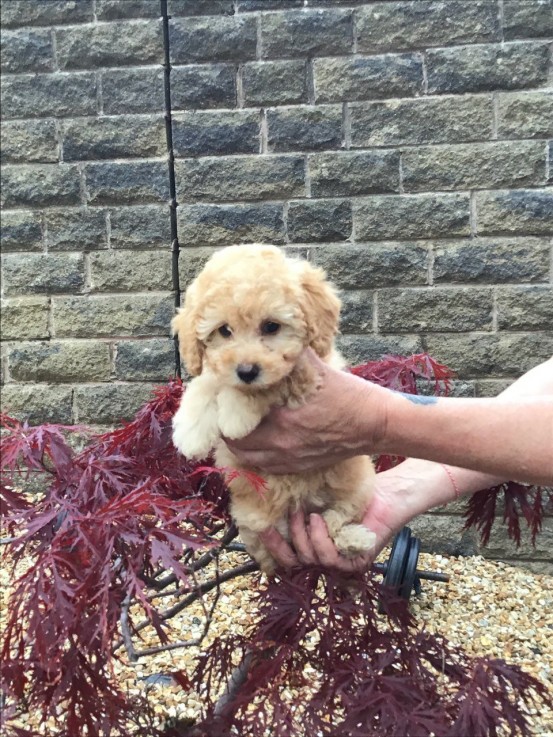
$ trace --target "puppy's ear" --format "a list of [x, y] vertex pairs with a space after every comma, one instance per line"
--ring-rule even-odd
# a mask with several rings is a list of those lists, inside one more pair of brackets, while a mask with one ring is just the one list
[[171, 323], [172, 334], [178, 336], [179, 348], [180, 354], [186, 366], [188, 372], [192, 377], [201, 374], [204, 349], [202, 342], [198, 338], [196, 332], [197, 313], [196, 302], [193, 285], [187, 290], [183, 308], [179, 309], [177, 314], [173, 319]]
[[321, 357], [326, 357], [332, 351], [334, 344], [334, 338], [338, 330], [338, 326], [341, 303], [333, 286], [326, 281], [326, 273], [320, 268], [315, 267], [303, 260], [300, 267], [300, 279], [303, 292], [302, 307], [308, 331], [308, 338], [309, 346]]

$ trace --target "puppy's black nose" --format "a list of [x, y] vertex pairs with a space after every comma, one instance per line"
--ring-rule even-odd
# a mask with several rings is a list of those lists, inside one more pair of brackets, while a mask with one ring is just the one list
[[241, 364], [237, 366], [236, 372], [240, 380], [247, 384], [252, 383], [260, 373], [260, 367], [256, 364]]

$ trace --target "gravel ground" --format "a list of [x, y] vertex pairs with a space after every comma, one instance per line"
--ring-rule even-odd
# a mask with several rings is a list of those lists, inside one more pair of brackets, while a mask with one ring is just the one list
[[[460, 558], [421, 554], [418, 567], [447, 573], [451, 576], [449, 584], [424, 582], [422, 595], [412, 601], [412, 610], [416, 617], [429, 631], [441, 633], [454, 643], [461, 643], [470, 654], [500, 657], [519, 665], [553, 689], [553, 577], [528, 572], [524, 569], [486, 560], [480, 557]], [[132, 693], [149, 691], [154, 710], [161, 723], [170, 718], [194, 719], [200, 706], [198, 697], [184, 694], [174, 685], [147, 685], [146, 679], [154, 674], [189, 668], [198, 652], [196, 647], [148, 656], [133, 664], [126, 661], [115, 666], [122, 685]], [[206, 644], [216, 635], [247, 628], [255, 619], [250, 582], [246, 577], [224, 584]], [[204, 612], [198, 604], [171, 620], [170, 640], [193, 638], [201, 633]], [[553, 711], [531, 714], [534, 737], [553, 737]], [[33, 725], [39, 735], [51, 735], [51, 724], [38, 724], [33, 714], [21, 714], [21, 725]], [[153, 633], [146, 629], [141, 647], [158, 644]], [[4, 565], [0, 577], [5, 591], [9, 585], [9, 577]], [[227, 566], [237, 560], [232, 553], [226, 561]], [[171, 605], [170, 599], [163, 599], [163, 606]], [[0, 605], [6, 607], [6, 597]]]

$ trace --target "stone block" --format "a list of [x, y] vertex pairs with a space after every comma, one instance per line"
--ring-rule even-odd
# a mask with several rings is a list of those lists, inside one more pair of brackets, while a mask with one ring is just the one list
[[[463, 381], [451, 380], [449, 386], [449, 391], [447, 396], [456, 397], [475, 397], [475, 382], [471, 381]], [[419, 395], [430, 396], [436, 396], [437, 392], [435, 382], [431, 380], [417, 379], [417, 387]], [[451, 505], [447, 505], [447, 509], [452, 506], [455, 507], [456, 502]], [[462, 502], [458, 503], [457, 503], [460, 507], [463, 503]]]
[[339, 9], [303, 9], [262, 14], [261, 18], [261, 56], [267, 59], [296, 57], [329, 56], [352, 53], [353, 47], [353, 26], [351, 10]]
[[520, 376], [531, 368], [551, 357], [553, 353], [553, 332], [543, 332], [511, 333], [488, 333], [478, 332], [463, 334], [429, 334], [425, 336], [425, 349], [438, 361], [445, 364], [455, 371], [460, 379], [482, 379]]
[[272, 152], [295, 151], [312, 151], [330, 149], [339, 149], [342, 145], [342, 105], [326, 105], [314, 107], [296, 107], [273, 109], [267, 110], [268, 138], [268, 149]]
[[5, 211], [2, 213], [1, 222], [1, 235], [0, 240], [2, 252], [13, 251], [41, 251], [43, 246], [42, 239], [42, 220], [41, 213], [36, 211], [15, 210], [11, 211]]
[[495, 397], [508, 388], [514, 381], [510, 379], [482, 379], [475, 382], [475, 397]]
[[29, 207], [42, 207], [80, 204], [81, 194], [80, 174], [77, 165], [55, 164], [9, 165], [2, 168], [2, 188], [0, 201], [3, 207], [10, 208]]
[[102, 21], [106, 21], [136, 18], [159, 18], [161, 14], [161, 8], [157, 3], [150, 0], [126, 0], [122, 3], [121, 0], [96, 0], [96, 15], [98, 20]]
[[45, 254], [14, 253], [3, 256], [2, 263], [4, 286], [4, 293], [9, 296], [19, 294], [57, 294], [67, 292], [82, 292], [85, 285], [85, 273], [84, 258], [82, 254], [75, 253], [67, 254]]
[[181, 253], [182, 258], [179, 258], [179, 275], [181, 288], [184, 294], [187, 287], [199, 273], [209, 259], [218, 249], [214, 248], [200, 247], [202, 248], [190, 248]]
[[305, 60], [279, 60], [281, 61], [249, 62], [242, 66], [242, 84], [245, 106], [296, 104], [307, 102], [307, 69]]
[[2, 320], [0, 322], [0, 336], [2, 341], [38, 340], [48, 339], [50, 335], [48, 323], [49, 306], [47, 297], [32, 297], [28, 298], [1, 299]]
[[480, 553], [478, 534], [473, 530], [463, 530], [465, 519], [457, 515], [445, 515], [426, 514], [420, 515], [409, 522], [414, 536], [421, 538], [421, 552], [452, 556], [472, 556]]
[[74, 161], [107, 159], [160, 157], [166, 153], [167, 146], [166, 142], [165, 121], [161, 115], [155, 116], [118, 115], [114, 117], [80, 118], [62, 122], [63, 155], [64, 161]]
[[340, 331], [345, 334], [350, 333], [368, 333], [372, 332], [373, 326], [373, 293], [365, 290], [356, 290], [354, 291], [346, 291], [341, 294], [342, 305], [340, 321]]
[[44, 216], [46, 233], [46, 241], [49, 251], [84, 251], [107, 248], [106, 212], [100, 209], [66, 208], [68, 209], [47, 209]]
[[93, 0], [51, 0], [47, 2], [29, 2], [29, 0], [10, 0], [1, 4], [1, 19], [3, 27], [28, 26], [48, 26], [92, 22], [94, 18]]
[[169, 337], [164, 339], [121, 341], [117, 343], [115, 362], [116, 379], [120, 381], [146, 381], [165, 382], [175, 374], [175, 350], [173, 340]]
[[488, 235], [503, 234], [508, 235], [518, 233], [525, 235], [544, 235], [553, 233], [553, 188], [542, 189], [486, 191], [476, 193], [476, 209], [477, 233]]
[[97, 91], [95, 74], [91, 72], [77, 74], [63, 74], [3, 75], [1, 81], [1, 94], [4, 119], [16, 118], [59, 117], [75, 115], [95, 115], [97, 108]]
[[477, 92], [492, 90], [512, 90], [537, 87], [547, 83], [549, 63], [551, 53], [547, 44], [536, 42], [472, 45], [440, 49], [432, 49], [427, 52], [428, 86], [428, 93], [454, 93]]
[[237, 9], [239, 12], [259, 10], [280, 10], [290, 8], [296, 8], [303, 7], [304, 3], [303, 0], [237, 0]]
[[155, 385], [150, 383], [134, 383], [132, 384], [96, 384], [80, 385], [75, 387], [75, 400], [77, 420], [80, 423], [91, 423], [99, 425], [117, 425], [132, 420], [138, 409], [150, 399]]
[[60, 383], [100, 381], [108, 381], [111, 376], [111, 365], [109, 345], [104, 342], [90, 340], [78, 341], [60, 341], [19, 343], [9, 349], [8, 356], [11, 380], [19, 381]]
[[[164, 71], [161, 67], [122, 69], [104, 69], [100, 71], [102, 89], [103, 112], [108, 115], [131, 114], [135, 113], [144, 114], [164, 111], [165, 107], [164, 88]], [[179, 76], [174, 69], [171, 74], [171, 84]]]
[[3, 73], [44, 72], [52, 71], [54, 67], [53, 53], [52, 34], [51, 30], [26, 28], [12, 31], [8, 30], [2, 30], [1, 57], [1, 64]]
[[167, 165], [165, 161], [145, 162], [130, 162], [88, 163], [84, 168], [86, 184], [87, 201], [91, 204], [97, 205], [110, 204], [108, 205], [164, 202], [169, 200], [169, 183]]
[[405, 54], [387, 54], [375, 56], [356, 56], [332, 58], [318, 58], [313, 60], [313, 68], [315, 88], [316, 103], [379, 99], [401, 97], [411, 97], [423, 92], [423, 77], [422, 58], [412, 52]]
[[352, 147], [392, 146], [405, 144], [446, 143], [459, 143], [465, 141], [487, 140], [491, 138], [493, 113], [491, 96], [468, 96], [435, 97], [356, 103], [349, 104], [351, 120], [351, 137]]
[[54, 298], [52, 306], [53, 333], [56, 338], [66, 338], [147, 337], [159, 335], [168, 335], [170, 330], [170, 322], [173, 315], [173, 301], [170, 295], [148, 294], [138, 295], [116, 295], [104, 296], [97, 295], [81, 297], [73, 296]]
[[[285, 242], [285, 231], [282, 204], [264, 203], [253, 203], [249, 204], [205, 205], [183, 205], [178, 208], [179, 243], [184, 246], [223, 246], [241, 243], [259, 242], [281, 244]], [[180, 255], [180, 260], [188, 258], [188, 252]]]
[[353, 335], [339, 335], [337, 342], [338, 348], [350, 366], [362, 364], [368, 361], [379, 360], [384, 356], [390, 354], [402, 356], [409, 356], [423, 351], [422, 344], [419, 336], [370, 334], [366, 335]]
[[317, 265], [323, 267], [332, 281], [342, 289], [364, 290], [399, 285], [406, 283], [413, 285], [426, 285], [428, 277], [428, 250], [424, 244], [410, 243], [373, 243], [362, 246], [358, 245], [326, 245], [310, 249], [310, 260]]
[[408, 49], [425, 49], [432, 46], [446, 46], [467, 43], [482, 43], [502, 40], [496, 3], [492, 0], [480, 0], [480, 2], [467, 2], [463, 0], [416, 2], [402, 0], [398, 2], [376, 2], [361, 7], [357, 12], [357, 50], [363, 53], [370, 53]]
[[199, 62], [210, 62], [231, 61], [238, 62], [256, 59], [257, 39], [257, 25], [256, 18], [252, 16], [198, 16], [184, 19], [174, 18], [170, 21], [169, 33], [170, 37], [171, 63], [176, 64], [185, 64]]
[[2, 410], [21, 421], [26, 421], [31, 425], [38, 425], [46, 422], [51, 423], [72, 424], [74, 420], [72, 409], [73, 403], [73, 392], [72, 387], [58, 384], [17, 384], [9, 383], [2, 388]]
[[553, 135], [553, 90], [541, 90], [526, 92], [500, 94], [498, 98], [498, 135], [502, 138], [546, 138]]
[[464, 332], [472, 330], [492, 330], [492, 290], [481, 288], [428, 287], [416, 289], [385, 289], [377, 291], [378, 309], [378, 324], [380, 333], [449, 332]]
[[165, 248], [169, 249], [171, 244], [170, 213], [167, 205], [138, 205], [110, 209], [111, 234], [110, 239], [111, 247], [115, 249], [124, 248]]
[[308, 157], [308, 168], [311, 185], [311, 193], [313, 197], [346, 196], [399, 191], [399, 151], [369, 151], [367, 152], [347, 152], [314, 154]]
[[233, 0], [168, 0], [168, 12], [171, 17], [202, 15], [234, 15], [234, 4]]
[[403, 183], [406, 192], [461, 190], [486, 188], [519, 187], [545, 184], [545, 159], [543, 142], [537, 141], [517, 141], [515, 142], [496, 142], [410, 148], [402, 153]]
[[288, 213], [288, 234], [291, 242], [333, 242], [345, 240], [351, 237], [352, 225], [351, 202], [342, 200], [307, 200], [290, 203]]
[[372, 240], [406, 238], [425, 238], [470, 235], [469, 200], [468, 194], [428, 194], [413, 196], [376, 196], [362, 200], [355, 201], [353, 205], [354, 227], [357, 240]]
[[163, 64], [164, 58], [161, 20], [137, 20], [130, 23], [117, 21], [109, 23], [93, 24], [60, 29], [56, 29], [56, 45], [57, 57], [60, 69], [67, 70], [154, 64]]
[[497, 290], [497, 311], [498, 329], [511, 331], [536, 330], [550, 330], [553, 334], [553, 284], [518, 287], [502, 287]]
[[494, 284], [514, 282], [543, 282], [548, 280], [550, 244], [546, 238], [526, 237], [518, 238], [480, 238], [465, 241], [437, 242], [434, 247], [433, 278], [435, 283], [471, 283]]
[[191, 201], [207, 201], [281, 199], [305, 195], [305, 165], [303, 156], [269, 155], [262, 156], [252, 155], [236, 157], [207, 157], [176, 162], [175, 170], [178, 190], [181, 198]]
[[144, 251], [129, 251], [123, 250], [99, 252], [90, 255], [90, 283], [92, 292], [127, 292], [170, 291], [172, 286], [171, 267], [171, 254], [168, 248], [162, 251], [149, 249]]
[[1, 137], [0, 155], [2, 163], [53, 163], [59, 160], [59, 148], [57, 139], [55, 122], [51, 120], [22, 120], [20, 121], [3, 121], [0, 131]]
[[173, 117], [173, 147], [175, 156], [179, 157], [192, 156], [205, 156], [221, 154], [236, 154], [259, 153], [260, 149], [260, 116], [257, 110], [232, 110], [230, 111], [199, 111], [184, 113], [176, 113]]
[[173, 110], [184, 110], [225, 107], [230, 108], [236, 106], [236, 74], [234, 66], [229, 64], [210, 64], [193, 65], [173, 67], [171, 74], [171, 98]]
[[525, 560], [537, 559], [552, 564], [551, 552], [553, 544], [553, 519], [545, 518], [539, 534], [536, 539], [536, 545], [532, 546], [529, 532], [523, 518], [521, 522], [521, 546], [517, 547], [515, 543], [508, 534], [507, 527], [498, 520], [493, 527], [488, 545], [482, 549], [482, 555], [487, 558], [496, 559], [516, 559], [520, 563]]
[[549, 38], [553, 37], [553, 6], [550, 0], [504, 0], [503, 9], [503, 27], [505, 39], [540, 38], [540, 37]]

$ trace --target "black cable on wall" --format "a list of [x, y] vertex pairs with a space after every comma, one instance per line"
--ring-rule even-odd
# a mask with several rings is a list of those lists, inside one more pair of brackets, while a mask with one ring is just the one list
[[[168, 157], [168, 164], [170, 199], [169, 205], [170, 211], [171, 246], [172, 260], [172, 284], [175, 297], [175, 308], [181, 307], [181, 295], [179, 271], [179, 263], [180, 247], [178, 239], [177, 214], [177, 207], [174, 159], [172, 127], [170, 73], [171, 75], [169, 28], [169, 17], [167, 7], [167, 0], [161, 0], [161, 13], [163, 25], [164, 67], [165, 126]], [[174, 341], [175, 355], [175, 375], [181, 378], [181, 364], [177, 337]]]

